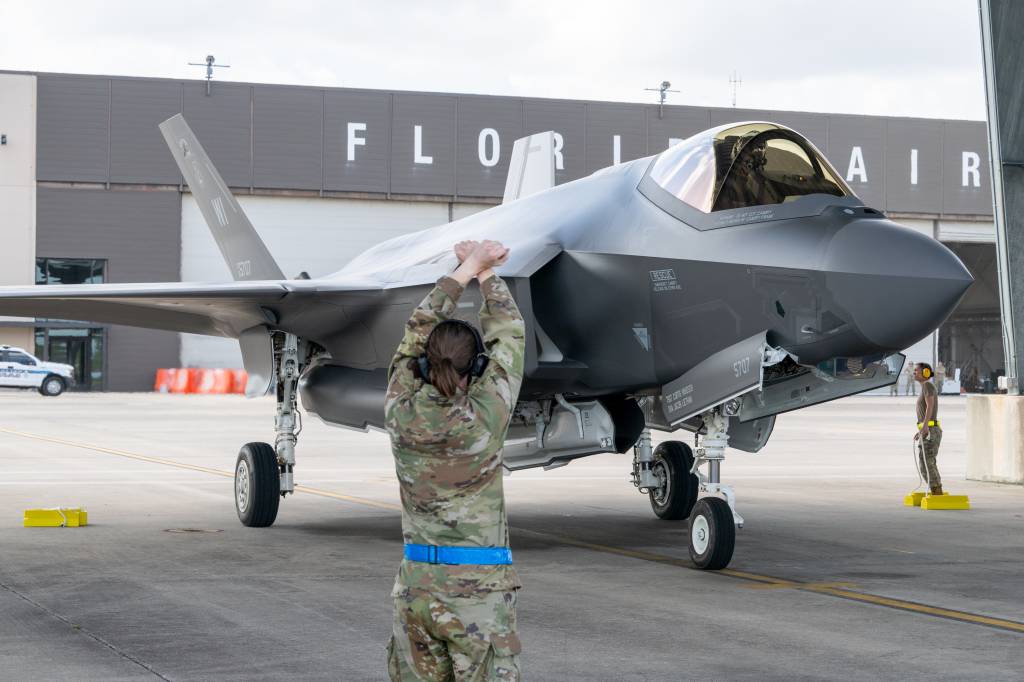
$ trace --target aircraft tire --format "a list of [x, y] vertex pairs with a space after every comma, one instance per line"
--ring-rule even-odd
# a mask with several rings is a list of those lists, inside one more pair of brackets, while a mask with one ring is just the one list
[[272, 446], [261, 442], [254, 442], [243, 445], [236, 461], [234, 485], [236, 511], [242, 524], [249, 527], [268, 527], [274, 523], [278, 511], [280, 499], [280, 472], [276, 454]]
[[697, 501], [690, 516], [689, 541], [689, 552], [691, 559], [697, 568], [705, 570], [717, 570], [725, 568], [731, 560], [735, 545], [735, 523], [731, 509], [725, 500], [715, 497], [706, 497]]
[[698, 476], [690, 473], [694, 460], [691, 449], [687, 444], [677, 441], [666, 441], [657, 446], [654, 452], [654, 461], [652, 468], [656, 475], [665, 482], [665, 486], [656, 490], [650, 490], [648, 494], [652, 509], [657, 517], [664, 520], [682, 520], [689, 516], [697, 498]]
[[39, 393], [48, 397], [55, 397], [61, 395], [66, 388], [66, 383], [62, 378], [54, 374], [46, 376], [39, 388]]

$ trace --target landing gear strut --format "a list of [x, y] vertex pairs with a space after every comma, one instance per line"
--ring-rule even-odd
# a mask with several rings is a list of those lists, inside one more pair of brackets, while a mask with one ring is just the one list
[[[735, 529], [743, 527], [743, 519], [735, 510], [735, 496], [731, 488], [720, 483], [720, 470], [728, 440], [728, 428], [729, 420], [722, 408], [714, 408], [703, 415], [705, 434], [697, 437], [698, 444], [692, 471], [699, 476], [698, 498], [690, 514], [689, 552], [691, 559], [698, 568], [712, 570], [724, 569], [731, 560], [735, 545]], [[699, 467], [707, 462], [707, 476], [700, 474]]]
[[301, 359], [305, 347], [294, 334], [283, 334], [279, 343], [275, 343], [274, 355], [277, 405], [275, 421], [275, 446], [259, 442], [246, 444], [239, 452], [235, 472], [235, 505], [238, 516], [243, 525], [253, 527], [264, 527], [272, 525], [276, 518], [281, 498], [294, 492], [295, 447], [301, 428], [301, 416], [297, 409], [297, 387], [302, 368]]
[[[652, 449], [650, 430], [644, 429], [635, 445], [632, 481], [641, 492], [649, 496], [652, 509], [659, 518], [669, 520], [689, 519], [688, 549], [691, 559], [698, 568], [712, 570], [726, 568], [732, 557], [735, 544], [735, 529], [743, 526], [743, 518], [735, 511], [735, 496], [731, 488], [720, 483], [720, 471], [728, 440], [729, 417], [735, 405], [729, 403], [702, 414], [704, 433], [696, 436], [695, 450], [680, 441], [667, 441]], [[706, 464], [706, 475], [699, 469]]]

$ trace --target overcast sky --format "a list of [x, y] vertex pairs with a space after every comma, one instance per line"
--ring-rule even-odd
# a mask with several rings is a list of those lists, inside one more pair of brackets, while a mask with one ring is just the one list
[[176, 0], [172, 2], [4, 0], [0, 33], [0, 69], [189, 78], [202, 78], [203, 68], [186, 65], [212, 54], [232, 68], [216, 70], [217, 80], [642, 102], [656, 100], [656, 94], [643, 91], [668, 79], [679, 93], [670, 95], [669, 103], [708, 106], [731, 106], [730, 73], [739, 73], [738, 107], [984, 120], [985, 110], [977, 0], [769, 0], [691, 0], [614, 2], [547, 0], [433, 1], [379, 0], [320, 2], [309, 0], [252, 0], [241, 2]]

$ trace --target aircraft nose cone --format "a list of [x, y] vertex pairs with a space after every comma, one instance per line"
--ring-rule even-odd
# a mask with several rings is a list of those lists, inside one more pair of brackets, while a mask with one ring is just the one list
[[973, 277], [955, 254], [939, 242], [911, 229], [886, 220], [859, 220], [847, 225], [834, 236], [826, 256], [827, 286], [837, 307], [845, 311], [862, 337], [884, 351], [895, 351], [907, 348], [937, 328], [951, 313], [973, 281]]

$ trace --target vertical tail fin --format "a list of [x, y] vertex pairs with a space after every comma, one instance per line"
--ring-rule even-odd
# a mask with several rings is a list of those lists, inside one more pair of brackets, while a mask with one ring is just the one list
[[180, 113], [160, 124], [160, 129], [181, 172], [184, 177], [217, 244], [235, 280], [284, 280], [284, 275], [193, 133]]
[[517, 199], [554, 187], [555, 181], [554, 132], [547, 131], [516, 140], [510, 159], [510, 164], [502, 203], [508, 203]]

